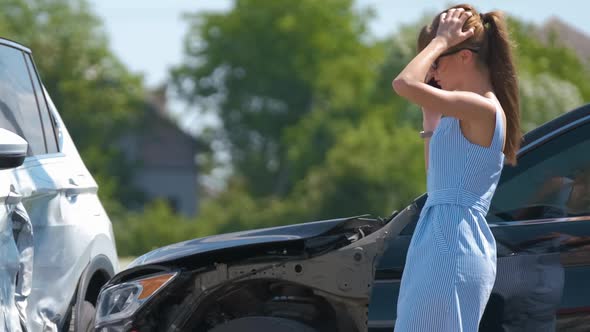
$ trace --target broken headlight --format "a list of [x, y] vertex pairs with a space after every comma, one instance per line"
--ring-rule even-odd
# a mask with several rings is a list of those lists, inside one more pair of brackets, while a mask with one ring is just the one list
[[146, 302], [155, 294], [171, 282], [178, 273], [166, 273], [126, 282], [108, 287], [102, 290], [99, 296], [97, 304], [96, 325], [126, 319], [130, 317]]

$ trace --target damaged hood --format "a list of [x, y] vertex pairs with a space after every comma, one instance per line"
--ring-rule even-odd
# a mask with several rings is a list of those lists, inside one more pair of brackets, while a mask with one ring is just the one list
[[157, 249], [137, 258], [126, 268], [129, 269], [144, 265], [160, 264], [185, 258], [191, 256], [191, 257], [230, 251], [234, 251], [239, 248], [250, 248], [260, 246], [267, 244], [282, 244], [300, 242], [324, 235], [349, 222], [365, 216], [361, 216], [312, 222], [278, 227], [260, 229], [229, 233], [200, 238], [174, 244]]

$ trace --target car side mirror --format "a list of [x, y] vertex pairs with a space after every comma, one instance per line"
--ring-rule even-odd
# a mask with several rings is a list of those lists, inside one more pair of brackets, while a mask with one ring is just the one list
[[0, 127], [0, 170], [15, 168], [23, 164], [27, 154], [28, 146], [27, 141], [18, 135], [10, 131]]

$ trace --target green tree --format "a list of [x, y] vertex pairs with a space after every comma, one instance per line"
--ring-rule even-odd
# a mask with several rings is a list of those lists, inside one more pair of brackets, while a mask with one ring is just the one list
[[[226, 13], [193, 15], [190, 19], [191, 26], [185, 42], [186, 61], [173, 72], [174, 81], [181, 94], [187, 101], [200, 105], [203, 109], [217, 113], [223, 125], [215, 137], [225, 143], [231, 154], [235, 171], [244, 177], [247, 191], [256, 196], [276, 195], [285, 196], [293, 186], [292, 172], [296, 168], [288, 158], [289, 145], [298, 134], [290, 134], [290, 128], [296, 125], [310, 112], [325, 112], [329, 101], [343, 110], [350, 108], [356, 97], [361, 98], [367, 85], [365, 66], [373, 57], [362, 39], [365, 28], [365, 14], [354, 12], [351, 0], [303, 1], [273, 0], [235, 0], [233, 9]], [[319, 150], [325, 150], [326, 146], [319, 146]], [[290, 155], [299, 156], [297, 150]], [[324, 145], [330, 145], [328, 138]]]
[[515, 44], [515, 51], [520, 86], [522, 127], [524, 132], [528, 131], [582, 104], [584, 100], [590, 100], [590, 83], [587, 79], [590, 75], [590, 70], [585, 62], [581, 61], [573, 50], [559, 44], [557, 38], [548, 38], [549, 42], [542, 42], [538, 37], [538, 27], [515, 19], [509, 19], [511, 35]]

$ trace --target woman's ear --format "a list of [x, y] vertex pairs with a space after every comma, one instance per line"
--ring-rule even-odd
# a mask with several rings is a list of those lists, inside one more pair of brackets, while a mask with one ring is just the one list
[[463, 64], [473, 63], [475, 59], [474, 53], [471, 51], [466, 49], [459, 51], [459, 56]]

